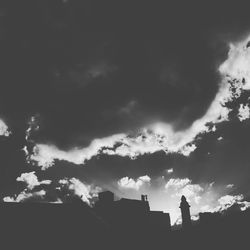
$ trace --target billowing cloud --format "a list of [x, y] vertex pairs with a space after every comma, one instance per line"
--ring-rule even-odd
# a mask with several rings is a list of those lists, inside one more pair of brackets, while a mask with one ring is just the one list
[[34, 131], [38, 131], [39, 129], [39, 124], [38, 119], [39, 115], [36, 115], [32, 116], [28, 122], [28, 127], [25, 133], [26, 134], [25, 136], [25, 140], [28, 141], [34, 141], [31, 138], [31, 136]]
[[188, 184], [192, 183], [190, 182], [192, 181], [187, 178], [182, 179], [178, 178], [176, 179], [172, 178], [166, 183], [165, 187], [166, 189], [173, 188], [177, 189], [182, 188]]
[[17, 176], [16, 181], [25, 183], [25, 189], [18, 194], [13, 196], [14, 197], [8, 196], [4, 197], [2, 201], [9, 202], [25, 202], [31, 200], [44, 200], [47, 194], [46, 190], [42, 189], [37, 191], [35, 189], [42, 185], [44, 186], [45, 185], [49, 186], [52, 182], [51, 180], [45, 180], [39, 181], [37, 176], [34, 170], [33, 172], [23, 173], [18, 177]]
[[78, 179], [73, 177], [69, 179], [67, 178], [59, 180], [59, 184], [63, 187], [65, 187], [66, 186], [69, 190], [73, 192], [73, 194], [79, 197], [84, 202], [90, 205], [92, 201], [91, 200], [95, 197], [97, 196], [98, 192], [100, 192], [102, 190], [98, 187], [93, 188], [93, 186], [92, 185], [88, 185], [82, 182]]
[[134, 159], [141, 155], [154, 153], [160, 151], [164, 151], [167, 153], [179, 153], [188, 156], [197, 147], [194, 145], [187, 145], [181, 141], [180, 143], [178, 140], [178, 135], [177, 138], [170, 138], [175, 136], [173, 130], [170, 131], [169, 136], [162, 135], [158, 133], [155, 133], [150, 130], [144, 129], [138, 136], [132, 136], [124, 134], [117, 134], [109, 137], [93, 140], [89, 146], [85, 148], [74, 148], [68, 151], [60, 150], [55, 145], [37, 144], [33, 150], [33, 154], [30, 155], [29, 160], [34, 162], [43, 169], [53, 166], [55, 160], [62, 160], [75, 163], [76, 164], [84, 164], [86, 160], [90, 160], [91, 158], [100, 154], [117, 155]]
[[249, 69], [250, 63], [250, 50], [249, 43], [250, 37], [246, 37], [246, 38], [239, 42], [231, 43], [229, 45], [228, 59], [222, 64], [220, 65], [219, 70], [221, 74], [225, 76], [227, 80], [230, 79], [235, 79], [237, 82], [236, 88], [237, 87], [236, 93], [239, 95], [243, 90], [250, 90], [250, 67]]
[[118, 182], [118, 186], [123, 189], [133, 189], [138, 190], [145, 184], [149, 184], [151, 179], [149, 176], [145, 175], [145, 176], [138, 177], [135, 181], [133, 178], [125, 177], [121, 178]]
[[1, 119], [0, 120], [0, 136], [9, 136], [11, 133], [8, 128], [8, 127], [5, 122]]
[[174, 172], [173, 168], [169, 168], [171, 169], [167, 169], [167, 173], [170, 174]]
[[242, 104], [241, 103], [238, 111], [238, 117], [240, 121], [243, 121], [250, 118], [250, 108], [248, 104], [244, 105]]
[[29, 160], [35, 162], [44, 169], [53, 166], [55, 160], [62, 160], [75, 163], [76, 164], [84, 164], [85, 161], [90, 159], [100, 153], [101, 149], [104, 147], [112, 147], [123, 138], [125, 138], [125, 134], [117, 134], [119, 135], [114, 135], [106, 138], [98, 139], [93, 140], [89, 146], [85, 148], [79, 149], [81, 148], [75, 148], [68, 151], [59, 150], [55, 145], [38, 144], [34, 147], [33, 152], [30, 156]]
[[234, 187], [234, 184], [228, 184], [226, 187], [230, 189]]
[[[44, 169], [53, 165], [54, 160], [63, 160], [83, 165], [86, 161], [99, 154], [118, 155], [124, 157], [129, 157], [133, 159], [145, 154], [152, 154], [159, 151], [163, 151], [167, 154], [172, 153], [178, 153], [188, 157], [197, 147], [196, 142], [197, 136], [204, 133], [213, 132], [216, 130], [216, 124], [229, 120], [229, 114], [231, 110], [226, 104], [235, 100], [240, 97], [243, 92], [250, 89], [249, 76], [249, 54], [250, 48], [246, 46], [247, 40], [241, 43], [231, 44], [228, 54], [228, 58], [220, 65], [218, 71], [222, 77], [218, 91], [204, 115], [196, 120], [187, 128], [183, 130], [175, 130], [174, 124], [158, 121], [146, 125], [134, 133], [126, 133], [116, 134], [106, 137], [92, 140], [88, 147], [80, 148], [73, 148], [67, 151], [61, 150], [54, 145], [40, 144], [36, 144], [30, 158], [34, 162], [35, 162]], [[247, 119], [249, 115], [249, 106], [241, 106], [239, 110], [239, 120]]]
[[244, 197], [241, 193], [240, 195], [227, 195], [220, 197], [218, 201], [219, 205], [215, 210], [216, 211], [222, 211], [226, 210], [235, 205], [238, 205], [241, 211], [243, 211], [250, 207], [250, 202], [246, 201], [244, 201]]
[[109, 137], [93, 140], [89, 146], [85, 148], [74, 148], [68, 151], [60, 150], [55, 145], [40, 144], [36, 144], [31, 155], [30, 155], [29, 159], [44, 169], [53, 166], [55, 160], [62, 160], [78, 164], [84, 164], [86, 160], [90, 160], [93, 157], [99, 154], [116, 155], [123, 157], [128, 157], [132, 159], [136, 159], [139, 156], [146, 154], [152, 154], [159, 151], [164, 151], [166, 154], [171, 153], [178, 153], [188, 157], [197, 147], [193, 144], [188, 144], [191, 142], [185, 136], [185, 132], [174, 132], [172, 128], [169, 126], [168, 134], [161, 133], [158, 126], [156, 126], [156, 131], [151, 125], [149, 129], [143, 129], [138, 135], [134, 136], [123, 134], [116, 134]]
[[34, 189], [34, 187], [42, 185], [42, 184], [47, 185], [51, 184], [52, 181], [51, 180], [47, 180], [39, 181], [37, 175], [36, 177], [35, 171], [27, 173], [22, 173], [21, 176], [17, 177], [16, 181], [23, 182], [28, 186], [26, 187], [30, 190]]
[[188, 200], [192, 198], [194, 199], [196, 203], [198, 203], [200, 198], [200, 193], [205, 190], [198, 184], [192, 184], [190, 179], [186, 178], [182, 179], [176, 178], [178, 179], [174, 179], [172, 178], [166, 183], [165, 188], [168, 192], [170, 190], [175, 193], [173, 194], [180, 197], [183, 195], [186, 196], [186, 197]]
[[30, 199], [43, 199], [45, 197], [46, 193], [46, 191], [44, 190], [37, 191], [35, 192], [31, 192], [27, 190], [25, 190], [23, 191], [17, 195], [13, 196], [15, 197], [8, 196], [4, 197], [3, 200], [5, 202], [25, 202], [29, 200]]
[[93, 199], [97, 197], [98, 194], [101, 190], [101, 188], [97, 186], [87, 184], [83, 182], [76, 178], [67, 178], [61, 179], [56, 182], [55, 181], [53, 186], [51, 180], [45, 180], [39, 181], [34, 171], [29, 173], [24, 173], [19, 177], [17, 177], [17, 181], [24, 182], [26, 186], [20, 193], [13, 196], [7, 196], [3, 198], [3, 201], [8, 202], [26, 202], [31, 200], [34, 201], [56, 203], [71, 202], [72, 198], [77, 197], [81, 200], [89, 205], [92, 205]]

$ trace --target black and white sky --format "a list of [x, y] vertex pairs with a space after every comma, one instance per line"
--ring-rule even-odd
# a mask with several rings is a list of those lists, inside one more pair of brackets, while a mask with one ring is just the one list
[[91, 205], [100, 190], [112, 190], [117, 197], [140, 198], [140, 194], [148, 194], [151, 209], [170, 212], [172, 225], [180, 219], [179, 203], [181, 195], [185, 195], [190, 203], [193, 220], [200, 211], [221, 211], [231, 208], [243, 210], [250, 206], [250, 105], [250, 18], [248, 4], [242, 1], [218, 1], [214, 4], [207, 1], [173, 1], [151, 2], [60, 0], [46, 1], [32, 0], [0, 5], [0, 62], [0, 199], [6, 202], [11, 201], [64, 202], [66, 193], [79, 196]]

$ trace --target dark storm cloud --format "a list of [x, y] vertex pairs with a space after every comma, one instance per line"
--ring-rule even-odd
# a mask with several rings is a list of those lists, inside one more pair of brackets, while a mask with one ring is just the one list
[[[227, 33], [232, 22], [237, 27], [246, 24], [245, 13], [241, 11], [239, 21], [235, 10], [226, 3], [206, 8], [200, 3], [185, 4], [179, 3], [162, 5], [132, 4], [134, 5], [101, 4], [77, 1], [69, 1], [65, 3], [58, 1], [26, 1], [9, 7], [7, 16], [4, 16], [6, 32], [5, 38], [2, 42], [2, 61], [5, 65], [2, 69], [1, 113], [6, 116], [10, 126], [21, 127], [17, 123], [27, 122], [28, 117], [37, 113], [41, 115], [41, 128], [35, 140], [45, 142], [52, 142], [60, 147], [65, 147], [78, 144], [82, 146], [87, 144], [94, 138], [134, 129], [156, 120], [174, 122], [176, 130], [188, 127], [194, 120], [203, 115], [216, 94], [218, 81], [216, 62], [224, 59], [226, 50], [221, 49], [223, 42], [216, 37], [219, 31]], [[137, 103], [126, 113], [120, 113], [132, 102]]]
[[[201, 1], [184, 3], [176, 1], [163, 4], [129, 3], [97, 3], [93, 1], [70, 1], [23, 1], [4, 8], [4, 15], [0, 15], [0, 50], [1, 54], [0, 81], [0, 115], [13, 133], [9, 138], [0, 138], [1, 158], [1, 198], [9, 193], [20, 194], [30, 199], [55, 201], [62, 196], [56, 191], [60, 180], [67, 188], [70, 186], [84, 188], [77, 179], [117, 192], [117, 181], [125, 177], [136, 179], [147, 174], [152, 179], [151, 184], [156, 189], [159, 177], [192, 180], [194, 185], [201, 183], [212, 183], [235, 184], [237, 192], [248, 194], [248, 174], [248, 136], [249, 120], [239, 121], [238, 110], [241, 104], [248, 105], [248, 95], [243, 93], [241, 97], [226, 106], [233, 109], [229, 116], [231, 123], [216, 125], [217, 131], [211, 131], [194, 139], [198, 147], [188, 158], [175, 152], [167, 155], [160, 146], [155, 150], [141, 140], [142, 146], [138, 148], [133, 137], [123, 139], [128, 146], [127, 151], [115, 151], [120, 145], [103, 146], [108, 153], [101, 152], [99, 147], [93, 146], [93, 152], [79, 150], [77, 154], [67, 155], [68, 150], [77, 145], [81, 149], [90, 144], [93, 139], [133, 131], [151, 122], [160, 121], [173, 125], [175, 132], [189, 127], [196, 120], [204, 115], [217, 94], [221, 77], [218, 71], [219, 65], [227, 59], [228, 47], [227, 41], [238, 41], [249, 31], [250, 21], [248, 10], [243, 4], [236, 1], [232, 4], [225, 1], [214, 4], [205, 3]], [[27, 163], [25, 157], [31, 153], [35, 143], [53, 144], [57, 146], [55, 154], [52, 147], [45, 150], [45, 156], [51, 156], [51, 161], [55, 160], [55, 168], [50, 168], [43, 172]], [[52, 185], [39, 185], [29, 192], [23, 191], [23, 183], [16, 182], [16, 178], [23, 173], [33, 172], [35, 168], [39, 180], [52, 180]], [[148, 133], [146, 137], [155, 142], [153, 135]], [[65, 193], [75, 194], [74, 189]], [[167, 169], [174, 169], [169, 175]], [[26, 155], [22, 149], [26, 145]], [[196, 137], [198, 131], [192, 132]]]

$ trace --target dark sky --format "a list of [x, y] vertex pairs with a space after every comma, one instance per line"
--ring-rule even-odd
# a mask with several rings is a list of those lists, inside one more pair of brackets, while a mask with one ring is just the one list
[[29, 200], [63, 202], [62, 191], [72, 192], [90, 202], [99, 190], [112, 190], [119, 196], [138, 198], [142, 192], [148, 193], [152, 209], [171, 211], [175, 220], [179, 217], [178, 204], [181, 194], [185, 194], [192, 205], [194, 217], [199, 211], [224, 210], [236, 203], [242, 210], [249, 205], [249, 145], [249, 123], [250, 56], [248, 41], [250, 26], [249, 10], [245, 1], [222, 1], [212, 4], [207, 1], [168, 1], [146, 3], [141, 1], [135, 3], [112, 1], [38, 1], [19, 1], [0, 5], [0, 119], [0, 128], [1, 199], [23, 201]]

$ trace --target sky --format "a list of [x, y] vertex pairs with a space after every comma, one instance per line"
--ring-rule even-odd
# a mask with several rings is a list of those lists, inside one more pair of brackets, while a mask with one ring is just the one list
[[76, 195], [91, 206], [97, 198], [98, 192], [108, 190], [114, 192], [117, 200], [122, 197], [140, 199], [140, 194], [147, 194], [151, 210], [161, 210], [170, 213], [172, 225], [180, 222], [180, 196], [185, 195], [191, 206], [191, 216], [195, 220], [200, 212], [244, 210], [250, 206], [249, 132], [250, 126], [250, 20], [246, 1], [222, 1], [212, 4], [207, 1], [178, 1], [126, 3], [64, 0], [47, 1], [26, 1], [0, 6], [0, 164], [0, 199], [5, 202], [66, 202], [69, 196]]

